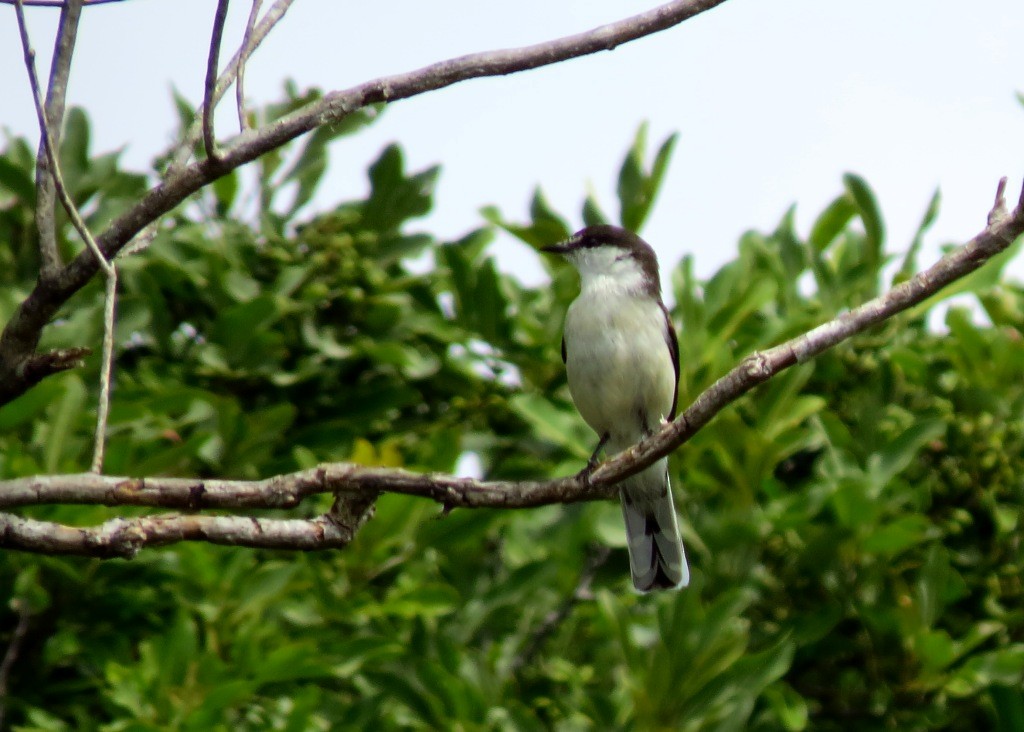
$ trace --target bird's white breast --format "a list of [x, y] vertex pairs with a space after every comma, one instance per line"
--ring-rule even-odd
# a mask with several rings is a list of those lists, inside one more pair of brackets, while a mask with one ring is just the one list
[[667, 343], [665, 317], [658, 301], [632, 287], [628, 277], [589, 273], [581, 266], [582, 282], [581, 293], [569, 308], [565, 323], [567, 376], [572, 397], [583, 418], [599, 435], [610, 434], [614, 442], [626, 445], [636, 441], [648, 429], [657, 429], [661, 419], [671, 411], [675, 388], [675, 370]]

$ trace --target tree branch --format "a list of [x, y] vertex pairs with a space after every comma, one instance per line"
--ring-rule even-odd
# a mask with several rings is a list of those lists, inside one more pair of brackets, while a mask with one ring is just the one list
[[[649, 11], [582, 33], [521, 48], [477, 53], [450, 59], [414, 71], [382, 77], [343, 91], [335, 91], [260, 130], [244, 132], [216, 159], [197, 160], [154, 187], [139, 203], [110, 224], [97, 240], [104, 257], [112, 258], [143, 229], [197, 191], [232, 170], [321, 125], [331, 124], [368, 105], [405, 99], [469, 79], [510, 74], [606, 50], [674, 26], [720, 4], [726, 0], [675, 0]], [[52, 281], [40, 282], [18, 308], [0, 336], [0, 404], [8, 402], [34, 385], [16, 377], [16, 366], [29, 357], [39, 341], [39, 335], [58, 309], [94, 275], [99, 265], [94, 257], [81, 253]], [[221, 77], [235, 78], [226, 71]]]
[[235, 85], [236, 91], [236, 106], [240, 133], [245, 131], [251, 127], [246, 120], [244, 89], [246, 61], [253, 51], [253, 35], [262, 0], [253, 0], [247, 20], [239, 55]]
[[345, 525], [328, 514], [308, 520], [294, 519], [275, 519], [229, 516], [204, 516], [169, 514], [127, 519], [116, 518], [92, 528], [75, 528], [52, 522], [28, 519], [0, 512], [0, 546], [35, 553], [88, 556], [103, 558], [132, 558], [142, 547], [155, 547], [186, 541], [203, 541], [214, 544], [269, 549], [315, 550], [343, 548], [354, 536], [359, 524]]
[[50, 126], [35, 67], [35, 53], [30, 44], [21, 0], [15, 0], [16, 13], [26, 68], [36, 109], [41, 139], [41, 147], [45, 152], [50, 171], [50, 177], [54, 185], [58, 197], [77, 231], [85, 242], [90, 253], [89, 258], [93, 259], [92, 266], [94, 270], [98, 265], [108, 276], [112, 271], [112, 267], [89, 231], [67, 190], [60, 171], [58, 153], [56, 146], [55, 134]]
[[[252, 28], [247, 24], [246, 35], [243, 39], [242, 46], [232, 58], [227, 67], [217, 80], [213, 90], [212, 102], [215, 106], [235, 79], [244, 73], [244, 64], [259, 45], [282, 18], [295, 0], [277, 0], [260, 21]], [[192, 157], [193, 147], [202, 135], [202, 121], [204, 117], [205, 105], [200, 105], [192, 124], [182, 137], [162, 178], [166, 180], [179, 174]], [[157, 231], [156, 223], [158, 219], [154, 219], [132, 238], [129, 243], [118, 252], [118, 256], [130, 256], [148, 248]], [[255, 3], [248, 22], [255, 22]]]
[[[45, 119], [54, 147], [59, 149], [59, 142], [64, 116], [66, 93], [74, 47], [83, 4], [81, 0], [71, 0], [63, 5], [52, 59], [45, 106]], [[55, 183], [52, 176], [45, 140], [41, 140], [37, 155], [36, 182], [36, 208], [35, 217], [38, 234], [41, 259], [40, 273], [45, 280], [56, 276], [63, 264], [57, 247]]]
[[202, 130], [205, 150], [207, 158], [214, 159], [219, 157], [216, 147], [213, 125], [213, 120], [216, 104], [214, 96], [217, 81], [220, 50], [227, 13], [229, 5], [229, 0], [218, 0], [211, 37], [205, 81], [202, 120]]
[[[791, 366], [806, 361], [849, 338], [932, 297], [949, 284], [978, 269], [1024, 234], [1024, 187], [1015, 210], [1007, 212], [1004, 199], [1005, 179], [1001, 183], [985, 229], [963, 246], [946, 255], [932, 266], [886, 293], [810, 331], [763, 352], [754, 353], [703, 392], [685, 411], [655, 434], [598, 466], [592, 473], [545, 481], [485, 481], [339, 463], [256, 481], [113, 477], [90, 474], [34, 477], [0, 481], [0, 508], [59, 503], [146, 506], [184, 510], [293, 508], [312, 495], [334, 492], [340, 495], [341, 507], [355, 505], [359, 519], [342, 522], [357, 528], [379, 493], [388, 492], [429, 498], [448, 508], [519, 508], [602, 499], [614, 495], [616, 483], [641, 470], [685, 443], [731, 402]], [[289, 549], [309, 549], [330, 546], [330, 539], [316, 538], [320, 519], [275, 523], [279, 520], [238, 517], [157, 516], [149, 519], [115, 520], [87, 530], [0, 514], [0, 548], [91, 554], [96, 556], [129, 555], [141, 547], [185, 540], [199, 540]], [[245, 522], [259, 521], [263, 532], [238, 533]]]
[[[214, 106], [218, 103], [231, 85], [236, 82], [248, 59], [256, 49], [287, 12], [294, 0], [277, 0], [254, 27], [247, 40], [243, 38], [242, 45], [232, 58], [214, 86], [212, 98]], [[177, 150], [164, 176], [165, 180], [180, 174], [191, 158], [194, 145], [202, 136], [202, 118], [205, 108], [205, 104], [196, 109], [196, 117], [179, 142]]]
[[[47, 244], [41, 230], [41, 248], [44, 253], [41, 282], [46, 280], [46, 251], [52, 248], [51, 256], [57, 257], [52, 196], [55, 191], [70, 219], [106, 276], [102, 362], [100, 377], [100, 401], [98, 407], [94, 446], [93, 471], [98, 472], [102, 469], [109, 404], [110, 383], [113, 355], [113, 339], [115, 306], [117, 290], [117, 272], [115, 267], [104, 257], [64, 184], [59, 163], [52, 113], [59, 112], [61, 119], [72, 50], [81, 9], [81, 0], [69, 0], [69, 8], [63, 13], [51, 78], [51, 108], [45, 107], [35, 67], [35, 55], [30, 43], [21, 0], [16, 1], [16, 13], [26, 67], [35, 104], [41, 136], [40, 156], [45, 156], [47, 176], [53, 186], [46, 186], [44, 192], [49, 195], [49, 210], [44, 210], [37, 205], [37, 220], [46, 221], [54, 238]], [[58, 90], [54, 94], [54, 81]], [[37, 176], [37, 188], [41, 185]]]
[[[72, 0], [20, 0], [20, 3], [26, 7], [42, 7], [65, 8]], [[117, 2], [123, 2], [126, 0], [83, 0], [82, 5], [89, 6], [96, 5], [109, 4]], [[17, 5], [19, 0], [0, 0], [0, 4]]]

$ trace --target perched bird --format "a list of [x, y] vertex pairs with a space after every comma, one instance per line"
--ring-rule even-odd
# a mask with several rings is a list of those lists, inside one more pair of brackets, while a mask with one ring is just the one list
[[[588, 466], [592, 468], [602, 447], [614, 454], [628, 448], [675, 416], [679, 370], [679, 353], [676, 333], [661, 298], [658, 262], [652, 248], [634, 233], [614, 226], [601, 225], [584, 228], [567, 240], [542, 250], [564, 256], [579, 272], [582, 289], [567, 311], [561, 348], [571, 396], [584, 421], [599, 435], [599, 443]], [[667, 458], [663, 458], [619, 484], [633, 583], [639, 592], [687, 586], [689, 573], [678, 529], [669, 480]]]

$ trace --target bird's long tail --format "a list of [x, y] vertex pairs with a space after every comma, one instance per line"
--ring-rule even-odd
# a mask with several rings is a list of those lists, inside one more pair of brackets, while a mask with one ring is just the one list
[[619, 486], [633, 582], [638, 591], [643, 592], [659, 589], [678, 589], [689, 584], [689, 573], [684, 549], [680, 538], [669, 480], [667, 459], [661, 459], [642, 472], [623, 481]]

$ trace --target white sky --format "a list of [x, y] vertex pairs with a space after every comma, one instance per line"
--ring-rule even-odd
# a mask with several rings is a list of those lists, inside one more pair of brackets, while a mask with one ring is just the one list
[[[797, 202], [801, 231], [841, 189], [841, 174], [857, 171], [875, 188], [888, 224], [890, 251], [904, 250], [935, 187], [942, 187], [944, 209], [929, 242], [964, 241], [982, 228], [998, 178], [1008, 174], [1015, 199], [1024, 173], [1024, 111], [1014, 94], [1024, 90], [1024, 2], [1016, 0], [734, 0], [674, 29], [602, 54], [513, 76], [478, 80], [394, 104], [372, 130], [334, 146], [329, 179], [316, 200], [323, 207], [365, 191], [365, 167], [390, 140], [402, 143], [411, 169], [443, 163], [436, 210], [423, 227], [442, 236], [457, 236], [480, 224], [479, 207], [495, 203], [509, 216], [524, 217], [532, 187], [540, 182], [556, 207], [579, 225], [579, 208], [587, 185], [596, 190], [607, 211], [616, 213], [613, 194], [618, 167], [640, 121], [650, 120], [652, 146], [676, 130], [681, 136], [663, 193], [644, 234], [670, 266], [686, 251], [695, 254], [698, 273], [706, 276], [734, 255], [737, 237], [747, 228], [772, 229], [791, 202]], [[343, 3], [332, 0], [299, 0], [252, 60], [247, 72], [247, 93], [257, 101], [277, 100], [285, 77], [329, 90], [469, 52], [531, 43], [591, 28], [655, 5], [621, 0], [553, 0]], [[86, 107], [94, 124], [94, 153], [127, 145], [126, 163], [142, 169], [169, 140], [174, 124], [170, 95], [172, 84], [195, 101], [200, 99], [214, 2], [210, 0], [132, 0], [85, 9], [68, 101]], [[34, 119], [12, 7], [0, 5], [0, 127], [37, 139]], [[49, 56], [58, 10], [28, 8], [30, 28], [42, 67]], [[533, 280], [539, 271], [533, 252], [505, 238], [499, 248], [503, 266]], [[228, 58], [237, 44], [250, 3], [235, 0], [222, 56]], [[233, 131], [233, 109], [226, 103], [217, 123], [226, 134]]]

